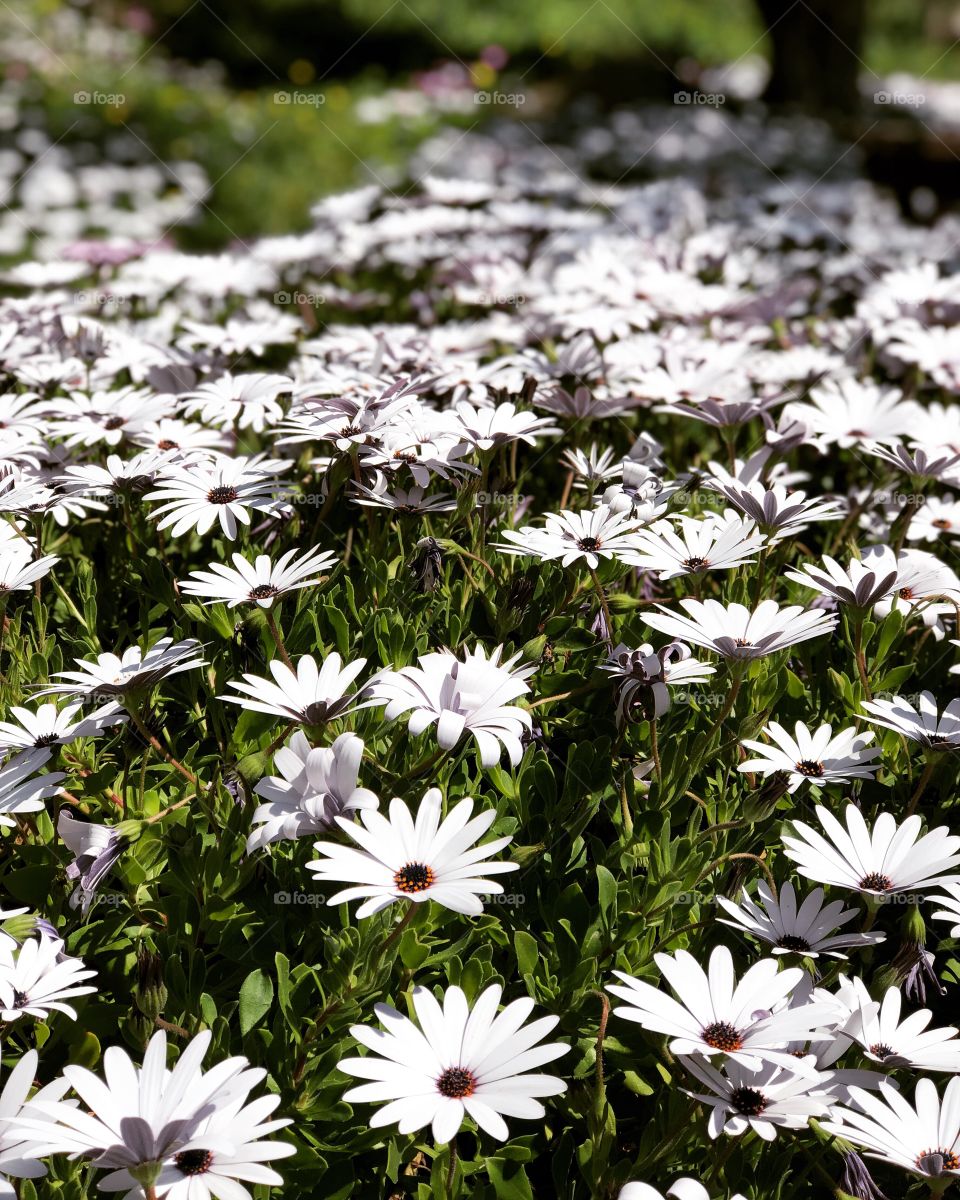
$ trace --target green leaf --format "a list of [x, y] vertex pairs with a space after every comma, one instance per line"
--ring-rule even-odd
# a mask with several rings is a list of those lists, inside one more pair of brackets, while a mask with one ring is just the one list
[[240, 989], [239, 1006], [240, 1028], [243, 1035], [256, 1025], [268, 1011], [272, 1003], [274, 992], [273, 982], [264, 971], [257, 969], [248, 975]]
[[514, 944], [520, 975], [534, 974], [540, 955], [540, 949], [537, 941], [531, 934], [518, 929], [514, 934]]
[[524, 1168], [521, 1164], [500, 1158], [487, 1158], [486, 1169], [498, 1200], [533, 1200], [533, 1193]]

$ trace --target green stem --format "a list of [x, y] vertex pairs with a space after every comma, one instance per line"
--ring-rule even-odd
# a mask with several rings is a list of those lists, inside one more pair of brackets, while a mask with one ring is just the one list
[[199, 781], [197, 776], [169, 753], [147, 727], [140, 715], [133, 706], [128, 706], [126, 710], [132, 722], [142, 736], [156, 752], [160, 754], [175, 770], [193, 786], [199, 788]]
[[607, 639], [608, 643], [613, 644], [613, 622], [606, 596], [595, 569], [588, 567], [589, 572], [600, 603], [601, 608], [607, 627]]
[[271, 609], [267, 608], [263, 610], [266, 623], [274, 640], [277, 650], [287, 667], [295, 672], [295, 667], [288, 653], [281, 633]]
[[916, 788], [912, 795], [907, 808], [906, 815], [910, 816], [914, 814], [921, 798], [929, 782], [935, 768], [935, 764], [934, 760], [928, 758]]
[[861, 683], [868, 700], [873, 699], [866, 667], [865, 656], [862, 643], [863, 619], [861, 616], [854, 624], [854, 639], [855, 659]]

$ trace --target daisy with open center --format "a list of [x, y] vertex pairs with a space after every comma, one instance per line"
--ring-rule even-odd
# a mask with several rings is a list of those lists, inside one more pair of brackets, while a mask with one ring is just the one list
[[790, 1041], [812, 1039], [833, 1014], [831, 1006], [808, 1004], [787, 1008], [786, 1001], [805, 975], [800, 967], [781, 970], [776, 959], [765, 959], [751, 966], [738, 983], [729, 949], [720, 945], [713, 950], [706, 972], [689, 952], [680, 949], [675, 955], [657, 954], [653, 959], [679, 999], [671, 998], [652, 985], [619, 971], [613, 972], [625, 986], [610, 985], [607, 990], [627, 1003], [613, 1012], [651, 1031], [669, 1034], [671, 1052], [678, 1055], [726, 1056], [750, 1070], [757, 1070], [764, 1062], [783, 1065], [792, 1071], [809, 1074], [813, 1071], [783, 1048]]
[[397, 901], [408, 900], [419, 904], [430, 899], [456, 912], [477, 916], [484, 910], [478, 895], [503, 893], [503, 886], [481, 875], [518, 870], [517, 863], [484, 862], [512, 842], [512, 835], [498, 838], [479, 846], [475, 845], [497, 818], [496, 810], [487, 810], [470, 820], [474, 801], [466, 797], [441, 821], [442, 800], [439, 788], [427, 790], [414, 820], [405, 804], [396, 797], [390, 804], [389, 819], [371, 807], [360, 810], [361, 825], [338, 816], [335, 821], [361, 849], [318, 841], [314, 848], [326, 858], [306, 864], [322, 880], [350, 884], [329, 899], [331, 905], [365, 897], [365, 902], [357, 910], [357, 917], [369, 916]]
[[798, 864], [799, 872], [807, 878], [877, 896], [929, 887], [934, 884], [960, 879], [954, 868], [960, 864], [960, 837], [950, 835], [945, 825], [918, 837], [922, 823], [919, 815], [911, 815], [899, 826], [891, 813], [880, 813], [871, 830], [856, 805], [849, 804], [845, 812], [846, 828], [822, 805], [816, 811], [826, 836], [800, 821], [791, 822], [796, 835], [784, 834], [785, 854]]
[[775, 896], [766, 882], [760, 882], [757, 889], [761, 904], [752, 899], [744, 887], [740, 905], [725, 897], [717, 896], [717, 902], [733, 919], [719, 918], [724, 924], [730, 925], [771, 946], [771, 953], [778, 955], [794, 953], [813, 958], [822, 954], [841, 959], [848, 957], [838, 951], [842, 948], [861, 947], [882, 942], [886, 936], [881, 932], [852, 932], [838, 935], [835, 931], [859, 915], [855, 909], [844, 909], [842, 900], [824, 905], [824, 889], [817, 888], [810, 892], [799, 906], [793, 885], [787, 882], [782, 885], [779, 897]]
[[344, 1094], [345, 1101], [383, 1103], [369, 1122], [373, 1129], [396, 1123], [401, 1134], [407, 1135], [430, 1123], [436, 1144], [450, 1142], [468, 1117], [495, 1140], [504, 1141], [510, 1136], [503, 1115], [525, 1119], [543, 1119], [546, 1111], [538, 1098], [562, 1094], [568, 1086], [556, 1076], [528, 1073], [568, 1052], [569, 1047], [559, 1043], [538, 1044], [558, 1024], [558, 1016], [546, 1016], [523, 1027], [535, 1004], [524, 996], [496, 1014], [503, 988], [493, 984], [479, 995], [472, 1009], [459, 986], [446, 989], [442, 1008], [431, 992], [421, 986], [413, 989], [412, 1002], [420, 1026], [390, 1006], [379, 1004], [374, 1007], [384, 1031], [353, 1025], [351, 1035], [373, 1054], [339, 1061], [338, 1070], [370, 1082], [352, 1088]]
[[823, 1127], [827, 1132], [865, 1149], [868, 1157], [878, 1158], [913, 1174], [929, 1179], [940, 1179], [944, 1176], [960, 1177], [960, 1078], [955, 1077], [947, 1084], [942, 1100], [933, 1081], [922, 1077], [917, 1084], [913, 1106], [891, 1083], [880, 1083], [878, 1097], [856, 1086], [850, 1089], [852, 1107], [836, 1107]]
[[625, 563], [625, 552], [637, 549], [636, 534], [642, 524], [627, 513], [616, 513], [602, 503], [594, 509], [577, 512], [569, 510], [547, 516], [543, 527], [525, 526], [518, 530], [506, 529], [502, 535], [508, 544], [496, 543], [493, 547], [504, 553], [535, 557], [545, 561], [559, 560], [565, 568], [583, 557], [590, 570], [596, 570], [601, 559], [615, 558]]
[[712, 1139], [723, 1133], [736, 1137], [752, 1129], [764, 1141], [774, 1141], [778, 1129], [805, 1129], [811, 1117], [830, 1115], [833, 1098], [826, 1089], [831, 1077], [830, 1072], [817, 1072], [813, 1056], [790, 1058], [792, 1065], [778, 1066], [768, 1063], [753, 1071], [736, 1062], [726, 1062], [722, 1073], [698, 1057], [685, 1058], [684, 1065], [709, 1091], [705, 1093], [685, 1092], [710, 1108], [708, 1132]]
[[146, 500], [163, 502], [149, 515], [158, 522], [158, 529], [170, 528], [172, 537], [177, 538], [192, 530], [203, 536], [217, 523], [226, 539], [235, 540], [240, 525], [250, 525], [252, 511], [275, 513], [282, 508], [284, 493], [265, 464], [243, 457], [219, 456], [211, 461], [194, 461], [171, 467], [157, 481], [157, 488], [146, 495]]
[[927, 1029], [934, 1014], [928, 1009], [917, 1010], [901, 1021], [902, 995], [899, 987], [892, 986], [887, 989], [880, 1005], [872, 1002], [859, 1004], [850, 1017], [838, 1031], [860, 1045], [868, 1058], [887, 1067], [909, 1067], [917, 1071], [960, 1072], [960, 1042], [956, 1037], [958, 1030], [953, 1026]]
[[312, 656], [304, 655], [293, 669], [277, 659], [268, 664], [273, 680], [245, 673], [242, 682], [229, 681], [228, 686], [239, 692], [239, 696], [225, 695], [218, 698], [252, 711], [270, 714], [307, 725], [321, 725], [361, 706], [360, 693], [350, 694], [347, 689], [364, 668], [367, 659], [361, 658], [343, 666], [339, 653], [333, 652], [318, 665]]
[[716, 515], [700, 519], [684, 516], [677, 517], [674, 523], [662, 521], [634, 535], [638, 549], [625, 552], [622, 560], [647, 571], [656, 572], [661, 581], [687, 575], [701, 575], [709, 571], [730, 570], [756, 560], [754, 555], [765, 543], [764, 535], [755, 532], [755, 524], [751, 520], [728, 519]]
[[314, 547], [297, 560], [298, 549], [289, 550], [273, 563], [268, 555], [258, 555], [253, 563], [239, 553], [232, 554], [233, 568], [220, 563], [211, 563], [208, 571], [194, 571], [189, 578], [178, 584], [182, 593], [192, 596], [205, 597], [204, 604], [225, 603], [230, 609], [245, 603], [254, 603], [263, 608], [270, 608], [275, 599], [288, 592], [317, 584], [323, 574], [330, 571], [337, 561], [335, 554]]
[[882, 753], [878, 747], [866, 748], [873, 739], [873, 733], [860, 734], [853, 726], [843, 730], [834, 736], [831, 725], [824, 723], [813, 734], [803, 722], [796, 722], [793, 738], [779, 723], [772, 722], [762, 730], [773, 741], [774, 745], [748, 739], [743, 740], [742, 745], [760, 755], [739, 764], [738, 771], [755, 772], [767, 776], [780, 772], [786, 773], [789, 779], [788, 791], [792, 793], [804, 782], [821, 784], [845, 782], [857, 778], [872, 779], [877, 769], [871, 762]]
[[862, 706], [866, 714], [863, 719], [894, 731], [911, 741], [916, 742], [929, 751], [960, 750], [960, 698], [951, 699], [940, 714], [935, 696], [927, 690], [919, 694], [917, 709], [905, 697], [895, 696], [892, 700], [878, 699], [864, 702]]

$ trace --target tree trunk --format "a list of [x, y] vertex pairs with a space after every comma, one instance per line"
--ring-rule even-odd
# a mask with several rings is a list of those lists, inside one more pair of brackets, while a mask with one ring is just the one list
[[797, 108], [815, 115], [848, 117], [857, 114], [861, 103], [858, 84], [862, 63], [867, 0], [756, 0], [771, 43], [772, 72], [765, 98], [771, 105]]

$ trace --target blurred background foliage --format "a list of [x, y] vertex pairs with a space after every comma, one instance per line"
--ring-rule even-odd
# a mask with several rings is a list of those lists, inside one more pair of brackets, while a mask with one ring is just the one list
[[[470, 128], [492, 119], [531, 121], [567, 111], [571, 102], [588, 98], [598, 107], [626, 102], [669, 102], [679, 79], [696, 85], [705, 70], [746, 61], [761, 71], [773, 45], [763, 23], [779, 12], [777, 0], [664, 0], [546, 0], [530, 5], [511, 0], [161, 0], [81, 4], [74, 0], [16, 0], [0, 6], [4, 95], [15, 89], [17, 126], [41, 126], [53, 140], [79, 145], [81, 152], [116, 162], [199, 162], [212, 184], [196, 219], [173, 233], [179, 244], [210, 249], [254, 236], [302, 229], [316, 198], [373, 179], [397, 187], [412, 149], [446, 123]], [[825, 6], [826, 20], [863, 5], [862, 38], [854, 48], [865, 75], [907, 71], [926, 78], [960, 78], [960, 5], [939, 0], [810, 0]], [[517, 110], [476, 103], [477, 90], [525, 91], [530, 102]], [[783, 1], [781, 30], [788, 53], [793, 44], [789, 23], [809, 8]], [[122, 98], [114, 104], [77, 104], [76, 93], [97, 92]], [[819, 16], [808, 21], [827, 49], [837, 41]], [[797, 29], [797, 55], [817, 61], [816, 47], [802, 47]]]

